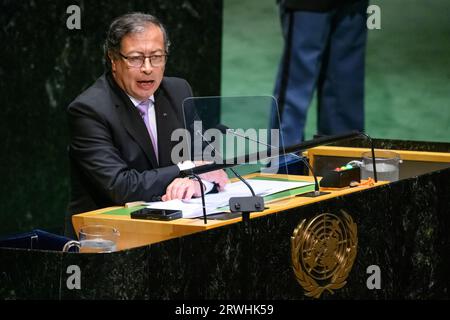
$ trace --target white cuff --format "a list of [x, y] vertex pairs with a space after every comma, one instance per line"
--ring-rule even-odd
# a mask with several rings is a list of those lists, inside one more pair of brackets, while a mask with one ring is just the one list
[[210, 192], [213, 188], [214, 187], [214, 183], [210, 182], [211, 181], [202, 180], [203, 184], [205, 187], [204, 193], [206, 194]]
[[177, 164], [177, 167], [178, 165], [180, 171], [187, 170], [195, 167], [195, 166], [194, 162], [187, 160], [189, 161], [184, 161], [180, 163]]

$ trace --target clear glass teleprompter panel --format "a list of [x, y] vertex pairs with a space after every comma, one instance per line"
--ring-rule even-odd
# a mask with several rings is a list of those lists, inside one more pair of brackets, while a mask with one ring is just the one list
[[[186, 99], [183, 103], [183, 109], [185, 126], [183, 155], [185, 159], [231, 165], [241, 174], [256, 173], [278, 173], [278, 157], [283, 154], [283, 150], [277, 123], [279, 119], [276, 101], [273, 96], [242, 96], [240, 97], [195, 97]], [[178, 156], [181, 161], [179, 150], [175, 150], [174, 157]]]
[[[199, 162], [209, 163], [208, 171], [215, 167], [219, 169], [230, 168], [246, 178], [255, 189], [259, 185], [259, 194], [264, 196], [266, 203], [280, 199], [295, 199], [291, 196], [315, 190], [311, 183], [311, 179], [290, 175], [286, 164], [283, 144], [279, 130], [280, 119], [276, 99], [271, 96], [241, 96], [239, 97], [196, 97], [185, 99], [183, 103], [184, 129], [176, 133], [172, 138], [182, 140], [172, 152], [172, 162], [177, 163], [187, 159]], [[229, 170], [227, 170], [229, 177], [234, 179], [234, 174]]]

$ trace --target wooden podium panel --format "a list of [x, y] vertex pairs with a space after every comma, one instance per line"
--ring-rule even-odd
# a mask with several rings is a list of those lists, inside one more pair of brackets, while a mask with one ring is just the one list
[[[131, 219], [129, 215], [120, 215], [104, 214], [123, 207], [110, 207], [75, 215], [71, 218], [77, 235], [82, 225], [95, 224], [110, 225], [119, 230], [120, 234], [119, 241], [117, 245], [118, 250], [122, 250], [137, 247], [143, 246], [186, 235], [240, 222], [242, 220], [240, 217], [227, 220], [214, 220], [208, 219], [205, 225], [202, 218], [189, 219], [183, 218], [172, 221], [163, 221]], [[266, 202], [267, 209], [261, 212], [256, 212], [251, 214], [252, 219], [266, 215], [282, 213], [283, 211], [321, 201], [361, 191], [370, 188], [369, 186], [359, 186], [354, 188], [328, 189], [321, 188], [322, 191], [326, 191], [331, 193], [315, 197], [307, 197], [297, 196], [278, 199], [270, 202]], [[309, 181], [314, 182], [313, 176], [279, 175], [264, 175], [264, 177], [279, 178], [288, 178], [292, 180]], [[379, 181], [376, 186], [388, 183], [388, 182]], [[247, 179], [258, 175], [257, 174], [247, 176]]]

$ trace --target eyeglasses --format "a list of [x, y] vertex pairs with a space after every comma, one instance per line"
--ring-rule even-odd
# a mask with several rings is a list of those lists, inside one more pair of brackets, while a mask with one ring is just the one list
[[166, 61], [167, 54], [159, 55], [149, 55], [151, 56], [137, 55], [126, 56], [120, 53], [118, 54], [128, 62], [129, 66], [138, 68], [142, 67], [144, 63], [146, 58], [148, 58], [152, 67], [159, 67], [164, 65]]

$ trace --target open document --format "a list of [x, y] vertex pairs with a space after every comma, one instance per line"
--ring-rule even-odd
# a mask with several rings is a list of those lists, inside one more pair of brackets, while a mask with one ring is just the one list
[[[225, 190], [218, 193], [210, 194], [205, 195], [205, 202], [206, 210], [208, 215], [229, 210], [227, 206], [231, 197], [251, 196], [252, 194], [246, 185], [242, 181], [226, 184]], [[256, 195], [264, 197], [270, 195], [289, 190], [304, 187], [314, 184], [310, 182], [296, 181], [282, 181], [271, 179], [248, 179], [247, 181], [252, 187]], [[201, 197], [187, 200], [174, 200], [163, 202], [152, 202], [147, 204], [146, 206], [152, 208], [175, 210], [182, 210], [183, 214], [183, 218], [194, 218], [203, 216]]]

